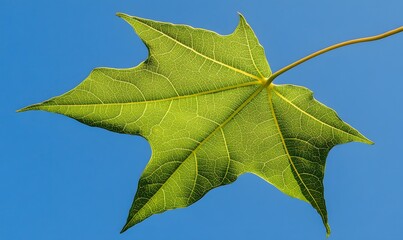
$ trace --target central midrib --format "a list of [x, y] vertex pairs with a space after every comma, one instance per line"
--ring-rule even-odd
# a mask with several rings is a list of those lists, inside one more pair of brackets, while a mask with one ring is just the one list
[[[150, 100], [145, 100], [128, 102], [112, 103], [97, 103], [75, 104], [50, 104], [46, 105], [46, 101], [44, 106], [42, 107], [58, 107], [62, 106], [67, 107], [75, 107], [98, 106], [115, 106], [128, 105], [143, 104], [177, 100], [183, 99], [200, 96], [217, 93], [219, 92], [240, 88], [247, 87], [255, 85], [262, 85], [258, 82], [249, 82], [241, 84], [226, 87], [218, 89], [210, 90], [202, 92], [187, 95], [177, 96], [162, 99]], [[26, 108], [22, 109], [20, 111], [38, 108], [40, 108], [43, 103], [39, 103], [39, 104], [32, 105]], [[51, 100], [48, 101], [52, 101], [52, 98]]]

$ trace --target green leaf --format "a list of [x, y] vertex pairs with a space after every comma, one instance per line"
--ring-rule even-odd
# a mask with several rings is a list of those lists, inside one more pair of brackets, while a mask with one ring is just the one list
[[27, 107], [21, 110], [42, 110], [66, 115], [88, 125], [100, 127], [116, 132], [144, 136], [152, 147], [152, 156], [139, 181], [138, 188], [123, 231], [153, 215], [167, 210], [189, 206], [201, 198], [211, 189], [233, 182], [242, 174], [248, 172], [255, 174], [288, 195], [310, 203], [318, 212], [322, 219], [328, 234], [330, 233], [324, 196], [323, 179], [327, 154], [334, 145], [355, 141], [371, 144], [369, 140], [339, 118], [335, 112], [314, 99], [311, 91], [305, 88], [291, 85], [275, 85], [268, 80], [272, 74], [263, 50], [251, 28], [241, 15], [237, 29], [226, 37], [206, 30], [160, 22], [118, 14], [132, 26], [150, 50], [148, 59], [136, 67], [127, 69], [97, 68], [78, 86], [65, 94], [41, 103]]

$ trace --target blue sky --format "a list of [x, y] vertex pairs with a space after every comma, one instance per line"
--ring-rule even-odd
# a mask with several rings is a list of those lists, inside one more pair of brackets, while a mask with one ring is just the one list
[[[89, 127], [63, 116], [42, 112], [14, 113], [21, 107], [48, 99], [71, 89], [83, 80], [93, 68], [103, 66], [120, 68], [134, 66], [147, 58], [147, 49], [127, 24], [114, 15], [118, 11], [142, 17], [205, 28], [224, 34], [230, 33], [237, 24], [237, 12], [244, 14], [264, 47], [272, 69], [276, 70], [319, 49], [344, 40], [378, 34], [403, 24], [403, 2], [399, 0], [317, 1], [210, 0], [198, 1], [160, 0], [134, 1], [110, 0], [50, 1], [0, 0], [0, 78], [3, 87], [0, 96], [1, 141], [0, 150], [0, 238], [9, 240], [28, 239], [98, 239], [277, 239], [325, 239], [325, 231], [318, 214], [308, 204], [286, 196], [270, 185], [252, 175], [243, 175], [233, 184], [213, 190], [191, 207], [153, 216], [123, 234], [118, 234], [125, 222], [136, 188], [138, 179], [152, 152], [146, 141], [139, 137], [117, 134], [102, 129]], [[332, 232], [330, 239], [399, 239], [402, 230], [403, 160], [400, 153], [402, 149], [403, 121], [403, 33], [380, 41], [350, 46], [332, 52], [307, 62], [276, 79], [276, 84], [289, 83], [306, 86], [314, 91], [317, 99], [336, 110], [342, 118], [376, 143], [372, 146], [356, 143], [352, 143], [335, 147], [328, 156], [325, 180], [325, 193]]]

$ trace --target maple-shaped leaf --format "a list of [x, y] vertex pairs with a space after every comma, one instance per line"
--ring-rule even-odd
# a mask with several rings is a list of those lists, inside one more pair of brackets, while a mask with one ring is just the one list
[[97, 68], [77, 87], [61, 96], [27, 107], [21, 110], [43, 110], [68, 116], [88, 125], [100, 127], [116, 132], [144, 136], [152, 147], [152, 156], [139, 181], [138, 188], [123, 231], [153, 215], [167, 210], [188, 206], [200, 199], [211, 189], [233, 182], [242, 174], [247, 172], [255, 174], [276, 187], [285, 194], [310, 203], [319, 213], [329, 234], [330, 230], [328, 223], [324, 195], [323, 179], [327, 154], [334, 145], [355, 141], [366, 143], [372, 143], [356, 130], [341, 120], [333, 110], [316, 101], [311, 91], [303, 87], [288, 85], [274, 85], [269, 79], [272, 73], [266, 59], [263, 49], [251, 28], [242, 16], [236, 29], [231, 35], [223, 36], [213, 32], [184, 25], [176, 25], [118, 14], [132, 26], [150, 50], [148, 59], [136, 67], [125, 69]]

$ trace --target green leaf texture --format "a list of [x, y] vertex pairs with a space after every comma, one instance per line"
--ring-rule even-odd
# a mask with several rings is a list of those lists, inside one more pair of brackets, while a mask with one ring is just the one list
[[236, 29], [232, 34], [224, 36], [206, 30], [117, 14], [131, 25], [149, 49], [149, 58], [136, 67], [127, 69], [97, 68], [78, 86], [65, 94], [21, 110], [42, 110], [66, 115], [88, 125], [100, 127], [116, 132], [144, 136], [152, 147], [152, 156], [139, 181], [138, 188], [123, 231], [153, 215], [171, 209], [186, 207], [197, 201], [212, 189], [233, 182], [242, 174], [248, 172], [255, 174], [288, 195], [310, 203], [320, 215], [328, 233], [330, 233], [324, 196], [323, 179], [327, 154], [333, 146], [353, 141], [372, 143], [356, 130], [341, 120], [334, 111], [315, 100], [311, 91], [305, 88], [291, 85], [275, 85], [267, 80], [272, 74], [263, 50], [251, 28], [242, 16]]

